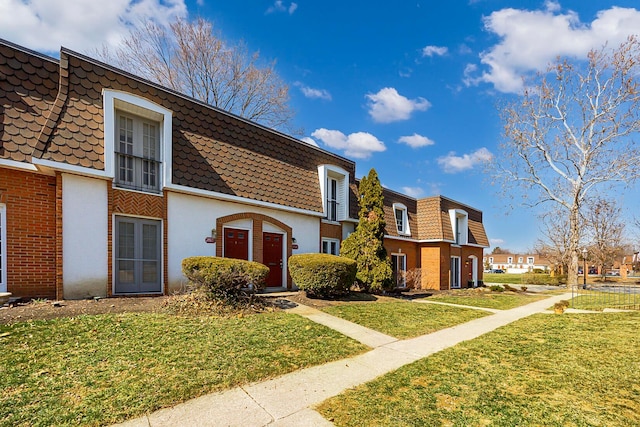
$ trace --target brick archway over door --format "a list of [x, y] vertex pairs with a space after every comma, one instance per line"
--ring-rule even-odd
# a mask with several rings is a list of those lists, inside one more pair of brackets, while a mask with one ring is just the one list
[[[223, 235], [222, 230], [225, 225], [234, 221], [250, 219], [253, 223], [252, 230], [252, 260], [258, 262], [263, 263], [264, 259], [263, 240], [263, 223], [267, 222], [283, 230], [287, 237], [285, 242], [286, 248], [287, 260], [292, 254], [292, 245], [291, 241], [292, 235], [292, 228], [280, 221], [272, 217], [261, 214], [249, 212], [244, 212], [225, 216], [217, 218], [216, 223], [216, 228], [218, 231], [216, 241], [216, 256], [222, 257]], [[286, 286], [289, 290], [293, 284], [290, 276], [287, 271], [287, 282]]]

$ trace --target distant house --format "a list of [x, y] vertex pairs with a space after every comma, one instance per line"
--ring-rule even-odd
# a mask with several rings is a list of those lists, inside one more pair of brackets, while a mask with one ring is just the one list
[[[339, 253], [340, 244], [357, 226], [356, 163], [64, 48], [56, 60], [0, 39], [0, 291], [8, 291], [19, 297], [70, 298], [129, 295], [162, 295], [181, 290], [185, 280], [180, 268], [182, 258], [204, 254], [263, 262], [270, 270], [267, 286], [272, 290], [296, 288], [286, 269], [291, 254], [313, 252]], [[386, 244], [399, 287], [407, 285], [407, 272], [420, 270], [419, 286], [440, 289], [472, 286], [482, 280], [481, 253], [488, 245], [480, 211], [441, 196], [417, 200], [385, 189]]]
[[424, 198], [418, 200], [384, 188], [383, 193], [384, 198], [385, 218], [387, 226], [384, 245], [391, 258], [397, 286], [401, 287], [408, 285], [405, 275], [398, 275], [397, 271], [406, 271], [410, 273], [416, 269], [420, 271], [419, 283], [421, 288], [442, 290], [477, 286], [482, 279], [482, 271], [481, 259], [483, 251], [489, 244], [482, 220], [482, 212], [476, 209], [445, 197], [439, 196]]
[[522, 273], [531, 272], [535, 270], [550, 271], [551, 267], [551, 264], [548, 260], [537, 254], [520, 254], [502, 253], [500, 254], [485, 254], [483, 258], [483, 264], [486, 269], [493, 270], [497, 269], [502, 270], [508, 273], [520, 274]]

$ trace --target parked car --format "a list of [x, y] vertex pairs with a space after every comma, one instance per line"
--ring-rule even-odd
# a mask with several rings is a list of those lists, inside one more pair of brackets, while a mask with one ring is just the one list
[[501, 269], [493, 269], [489, 272], [499, 274], [505, 273], [505, 271]]

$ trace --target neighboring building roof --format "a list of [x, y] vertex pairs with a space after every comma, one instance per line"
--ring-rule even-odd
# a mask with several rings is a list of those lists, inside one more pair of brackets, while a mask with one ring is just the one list
[[508, 258], [511, 257], [512, 259], [512, 264], [519, 264], [518, 258], [523, 257], [523, 264], [527, 264], [527, 257], [534, 257], [534, 264], [539, 265], [549, 265], [551, 264], [547, 259], [542, 256], [538, 254], [514, 254], [510, 253], [492, 254], [484, 254], [485, 259], [493, 258], [493, 264], [508, 264]]
[[[449, 212], [452, 209], [464, 210], [468, 216], [468, 244], [484, 247], [489, 247], [489, 242], [482, 221], [482, 212], [476, 209], [442, 196], [435, 196], [427, 198], [417, 199], [383, 188], [384, 204], [386, 225], [386, 234], [394, 237], [415, 240], [444, 241], [454, 242], [453, 230]], [[402, 203], [407, 207], [411, 236], [398, 235], [395, 224], [395, 216], [393, 209], [393, 203]]]

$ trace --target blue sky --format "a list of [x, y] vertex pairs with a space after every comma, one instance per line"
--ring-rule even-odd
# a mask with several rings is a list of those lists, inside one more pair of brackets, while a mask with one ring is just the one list
[[517, 196], [512, 210], [498, 195], [483, 167], [483, 161], [497, 155], [501, 134], [498, 106], [520, 89], [520, 77], [542, 69], [558, 55], [583, 56], [591, 48], [599, 48], [606, 42], [616, 44], [640, 28], [640, 11], [635, 9], [637, 1], [620, 0], [522, 1], [478, 0], [363, 2], [325, 0], [321, 1], [121, 0], [0, 0], [0, 37], [55, 57], [61, 45], [86, 54], [103, 43], [116, 44], [128, 28], [150, 18], [165, 23], [176, 17], [204, 17], [212, 21], [228, 40], [244, 40], [250, 51], [260, 50], [261, 59], [277, 61], [276, 70], [290, 87], [291, 105], [296, 111], [295, 126], [304, 128], [304, 140], [357, 161], [358, 178], [375, 167], [384, 186], [419, 198], [440, 194], [482, 210], [491, 244], [522, 251], [532, 247], [538, 235], [535, 213], [518, 205]]

